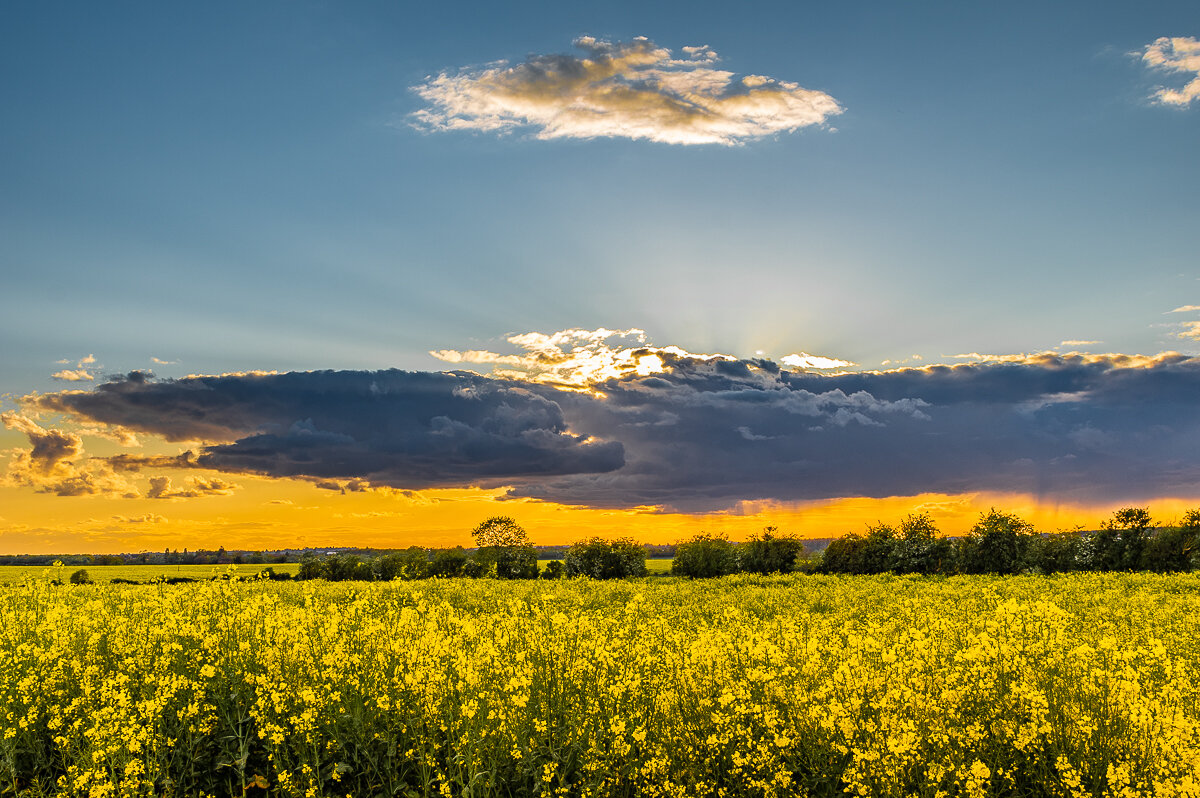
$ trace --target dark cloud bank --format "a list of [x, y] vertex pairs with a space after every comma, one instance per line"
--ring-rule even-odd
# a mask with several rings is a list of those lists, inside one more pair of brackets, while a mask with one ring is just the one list
[[[173, 462], [221, 471], [322, 479], [359, 479], [403, 489], [473, 485], [512, 485], [512, 495], [601, 507], [656, 505], [687, 511], [718, 510], [742, 500], [800, 500], [852, 496], [912, 495], [923, 492], [1018, 491], [1070, 501], [1122, 501], [1166, 495], [1200, 496], [1200, 359], [1171, 354], [1150, 358], [1042, 355], [1014, 361], [834, 375], [786, 371], [770, 361], [716, 361], [666, 355], [657, 350], [665, 365], [663, 373], [615, 378], [595, 386], [602, 395], [559, 390], [550, 385], [490, 378], [464, 372], [438, 373], [332, 371], [151, 380], [138, 373], [88, 390], [36, 397], [38, 407], [206, 446]], [[136, 469], [140, 459], [125, 457], [112, 465]]]

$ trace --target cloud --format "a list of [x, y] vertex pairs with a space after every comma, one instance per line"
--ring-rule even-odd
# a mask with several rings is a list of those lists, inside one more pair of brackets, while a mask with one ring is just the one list
[[1065, 340], [1060, 343], [1060, 346], [1068, 346], [1072, 347], [1097, 345], [1103, 343], [1102, 341], [1092, 340], [1077, 340], [1073, 339], [1071, 340]]
[[1179, 313], [1200, 311], [1200, 305], [1185, 305], [1176, 308], [1168, 312], [1171, 313]]
[[[1019, 492], [1079, 501], [1137, 500], [1163, 494], [1196, 495], [1200, 477], [1200, 420], [1195, 413], [1195, 396], [1200, 395], [1200, 360], [1170, 353], [1154, 357], [1042, 353], [976, 363], [830, 375], [774, 369], [761, 362], [670, 362], [663, 373], [645, 377], [627, 376], [598, 385], [605, 398], [576, 393], [558, 399], [574, 427], [625, 444], [626, 466], [607, 474], [570, 476], [516, 487], [510, 495], [601, 507], [657, 506], [686, 511], [726, 509], [744, 500], [797, 501], [855, 496], [884, 497], [925, 493]], [[674, 420], [669, 426], [651, 423], [669, 413]]]
[[[1136, 501], [1167, 494], [1195, 495], [1200, 481], [1200, 419], [1194, 409], [1200, 390], [1200, 359], [1172, 352], [1158, 355], [1085, 354], [971, 355], [974, 362], [872, 371], [830, 373], [792, 370], [770, 360], [692, 354], [681, 348], [653, 346], [641, 331], [570, 330], [510, 336], [518, 363], [479, 356], [500, 374], [335, 371], [154, 380], [132, 377], [81, 390], [27, 398], [33, 406], [178, 440], [206, 440], [198, 450], [167, 458], [124, 454], [108, 460], [114, 472], [175, 467], [306, 479], [335, 492], [468, 486], [509, 487], [507, 496], [606, 508], [656, 507], [691, 512], [723, 510], [747, 501], [785, 502], [850, 497], [910, 496], [925, 493], [1020, 492], [1072, 501]], [[171, 492], [168, 483], [155, 483], [151, 492]]]
[[1177, 337], [1184, 339], [1200, 340], [1200, 321], [1192, 321], [1184, 323], [1182, 332], [1176, 333]]
[[858, 365], [849, 361], [821, 356], [815, 356], [801, 351], [802, 353], [786, 355], [780, 359], [783, 364], [797, 368], [826, 370], [831, 369], [849, 367]]
[[92, 381], [95, 379], [93, 375], [85, 370], [67, 370], [65, 369], [53, 374], [52, 378], [65, 381]]
[[176, 499], [195, 498], [214, 495], [230, 495], [241, 486], [216, 478], [190, 477], [185, 488], [173, 489], [171, 477], [165, 476], [154, 476], [149, 479], [150, 487], [146, 494], [147, 498], [156, 499]]
[[611, 42], [584, 35], [573, 42], [585, 54], [581, 57], [566, 54], [532, 55], [514, 66], [502, 60], [482, 67], [440, 73], [412, 88], [429, 106], [412, 114], [416, 127], [432, 131], [464, 130], [506, 132], [519, 128], [534, 128], [538, 139], [616, 137], [676, 144], [711, 144], [734, 145], [823, 123], [843, 110], [836, 100], [824, 92], [804, 88], [795, 83], [757, 75], [741, 76], [715, 67], [720, 58], [709, 47], [684, 46], [681, 59], [642, 36], [627, 42]]
[[168, 519], [164, 516], [153, 513], [149, 513], [138, 516], [130, 516], [114, 515], [112, 519], [120, 524], [157, 524], [168, 523]]
[[1154, 69], [1171, 73], [1181, 73], [1191, 78], [1181, 89], [1157, 88], [1152, 96], [1158, 102], [1166, 105], [1185, 106], [1200, 98], [1200, 41], [1192, 37], [1160, 37], [1144, 48], [1142, 56], [1143, 63]]
[[68, 391], [29, 398], [37, 407], [158, 435], [172, 441], [207, 441], [199, 451], [168, 458], [122, 455], [109, 459], [114, 469], [127, 472], [149, 467], [197, 467], [229, 472], [330, 480], [340, 490], [356, 490], [355, 478], [376, 485], [409, 489], [477, 484], [506, 485], [535, 477], [613, 470], [624, 462], [620, 443], [596, 440], [569, 430], [559, 405], [524, 384], [461, 373], [415, 373], [391, 370], [375, 372], [312, 372], [275, 375], [253, 374], [154, 381], [136, 373], [86, 391]]
[[178, 361], [173, 361], [160, 359], [156, 357], [151, 357], [150, 359], [152, 363], [159, 365], [174, 365], [178, 363]]
[[31, 419], [11, 411], [0, 413], [0, 423], [27, 435], [32, 448], [14, 450], [4, 481], [9, 485], [31, 487], [37, 491], [65, 496], [102, 495], [135, 498], [137, 490], [103, 461], [92, 461], [81, 467], [75, 460], [83, 455], [82, 441], [78, 434], [54, 429], [45, 429]]
[[[708, 361], [718, 360], [735, 361], [735, 357], [728, 355], [690, 353], [676, 346], [656, 347], [646, 345], [646, 333], [641, 329], [612, 330], [601, 328], [595, 330], [571, 329], [548, 334], [533, 332], [509, 336], [506, 341], [524, 350], [524, 354], [509, 355], [480, 350], [431, 350], [430, 355], [446, 362], [506, 366], [495, 371], [496, 375], [563, 387], [582, 388], [593, 386], [605, 380], [630, 375], [644, 376], [664, 370], [663, 358], [680, 357]], [[612, 346], [613, 338], [634, 345]]]

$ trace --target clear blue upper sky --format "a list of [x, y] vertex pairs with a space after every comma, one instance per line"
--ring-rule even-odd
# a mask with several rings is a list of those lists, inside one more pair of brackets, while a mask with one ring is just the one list
[[[928, 364], [963, 352], [1017, 353], [1061, 346], [1111, 352], [1200, 351], [1200, 341], [1177, 334], [1199, 314], [1169, 310], [1200, 303], [1200, 101], [1171, 105], [1152, 100], [1156, 87], [1182, 88], [1195, 74], [1150, 69], [1140, 56], [1159, 37], [1200, 37], [1200, 3], [522, 3], [116, 3], [6, 3], [0, 10], [0, 327], [0, 393], [55, 389], [50, 373], [93, 352], [103, 370], [153, 369], [165, 376], [250, 369], [441, 368], [429, 349], [493, 348], [513, 331], [640, 327], [657, 343], [744, 356], [807, 351], [868, 366], [920, 354]], [[790, 82], [831, 96], [843, 111], [821, 123], [728, 146], [671, 144], [620, 137], [538, 139], [535, 126], [498, 132], [418, 130], [410, 121], [430, 103], [415, 90], [432, 76], [477, 74], [489, 62], [560, 53], [584, 56], [572, 43], [583, 35], [618, 44], [643, 36], [681, 56], [684, 46], [708, 45], [722, 70]]]

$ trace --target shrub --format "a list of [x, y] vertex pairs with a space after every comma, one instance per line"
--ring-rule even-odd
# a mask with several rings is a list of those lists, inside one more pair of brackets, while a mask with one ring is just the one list
[[630, 539], [622, 539], [609, 541], [597, 536], [579, 541], [572, 545], [566, 554], [564, 568], [566, 576], [585, 576], [597, 579], [610, 579], [647, 576], [648, 571], [646, 565], [646, 551], [642, 545]]
[[960, 566], [963, 572], [978, 574], [985, 573], [1012, 574], [1020, 572], [1026, 567], [1028, 550], [1035, 534], [1032, 525], [1015, 515], [991, 508], [988, 512], [982, 514], [980, 519], [960, 542], [959, 549]]
[[91, 584], [93, 583], [86, 569], [78, 569], [71, 574], [69, 578], [69, 582], [74, 585]]
[[739, 569], [745, 572], [762, 574], [785, 573], [792, 571], [798, 558], [802, 557], [805, 548], [803, 541], [793, 536], [777, 534], [777, 527], [767, 526], [759, 536], [754, 537], [737, 547]]
[[541, 578], [546, 579], [561, 579], [564, 575], [564, 562], [557, 560], [553, 560], [546, 563], [541, 573]]
[[712, 535], [701, 532], [689, 540], [678, 543], [671, 569], [671, 574], [696, 578], [708, 578], [734, 573], [737, 569], [737, 553], [735, 545], [722, 535]]
[[434, 554], [428, 572], [431, 577], [451, 578], [464, 576], [464, 570], [469, 559], [466, 551], [461, 546], [453, 549], [438, 550]]

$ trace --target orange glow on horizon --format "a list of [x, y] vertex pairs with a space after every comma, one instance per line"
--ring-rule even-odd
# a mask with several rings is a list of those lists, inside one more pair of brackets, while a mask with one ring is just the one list
[[[533, 500], [504, 500], [504, 490], [463, 489], [404, 492], [387, 490], [338, 493], [305, 482], [240, 475], [221, 475], [241, 486], [233, 494], [181, 499], [61, 497], [16, 487], [1, 487], [0, 554], [105, 553], [193, 549], [266, 549], [355, 546], [381, 548], [472, 546], [470, 529], [492, 515], [511, 515], [528, 531], [533, 542], [540, 545], [566, 544], [588, 536], [629, 537], [644, 543], [672, 543], [703, 531], [742, 541], [770, 526], [806, 539], [837, 537], [877, 522], [895, 523], [909, 513], [928, 512], [945, 535], [964, 535], [982, 512], [994, 507], [1016, 513], [1047, 533], [1081, 527], [1093, 530], [1119, 506], [1051, 504], [1023, 494], [924, 494], [910, 497], [852, 498], [793, 503], [744, 502], [729, 511], [700, 514], [667, 513], [648, 508], [607, 510], [583, 508]], [[1145, 502], [1157, 522], [1170, 523], [1200, 504], [1200, 500], [1162, 498]], [[197, 471], [167, 471], [179, 484]]]

